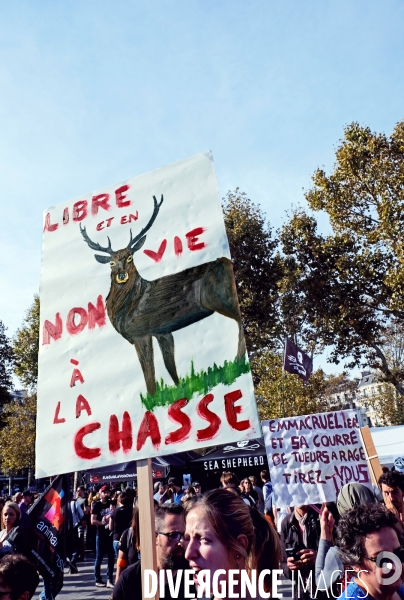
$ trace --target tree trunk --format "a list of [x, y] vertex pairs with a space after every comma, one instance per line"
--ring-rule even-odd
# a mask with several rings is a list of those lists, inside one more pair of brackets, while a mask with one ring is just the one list
[[12, 485], [13, 477], [11, 473], [9, 476], [9, 496], [12, 496]]

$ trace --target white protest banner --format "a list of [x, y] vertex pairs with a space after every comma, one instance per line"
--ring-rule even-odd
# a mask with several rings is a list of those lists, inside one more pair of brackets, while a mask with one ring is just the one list
[[205, 153], [45, 210], [40, 298], [41, 302], [37, 433], [37, 477], [101, 466], [257, 437], [260, 431], [249, 364], [247, 358], [228, 246], [211, 153]]
[[340, 411], [272, 420], [262, 421], [262, 426], [271, 477], [277, 506], [295, 506], [335, 501], [339, 491], [345, 484], [352, 482], [361, 483], [370, 486], [371, 482], [364, 450], [362, 445], [356, 411], [352, 410]]

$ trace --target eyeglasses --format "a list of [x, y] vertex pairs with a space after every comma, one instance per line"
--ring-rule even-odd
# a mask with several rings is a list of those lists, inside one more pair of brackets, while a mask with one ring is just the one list
[[167, 533], [159, 531], [156, 531], [156, 534], [163, 535], [167, 537], [170, 542], [179, 542], [184, 538], [185, 534], [184, 532], [177, 532], [179, 531], [171, 532]]
[[[399, 560], [403, 563], [404, 563], [404, 548], [400, 547], [392, 551], [392, 555], [393, 554], [398, 557]], [[380, 560], [379, 555], [376, 557], [372, 557], [364, 556], [364, 558], [373, 562], [377, 564]], [[383, 566], [381, 564], [377, 566]]]

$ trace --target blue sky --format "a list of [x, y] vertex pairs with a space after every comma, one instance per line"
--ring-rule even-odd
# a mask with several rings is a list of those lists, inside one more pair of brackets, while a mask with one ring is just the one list
[[227, 0], [125, 1], [88, 0], [63, 2], [40, 1], [1, 2], [0, 39], [0, 317], [13, 335], [39, 286], [42, 209], [209, 149], [213, 152], [221, 195], [238, 186], [265, 210], [271, 224], [278, 228], [291, 205], [304, 204], [303, 189], [310, 187], [310, 177], [318, 166], [332, 167], [335, 148], [346, 124], [354, 120], [389, 134], [397, 121], [404, 117], [403, 37], [404, 5], [401, 1], [357, 0], [311, 0], [253, 1]]

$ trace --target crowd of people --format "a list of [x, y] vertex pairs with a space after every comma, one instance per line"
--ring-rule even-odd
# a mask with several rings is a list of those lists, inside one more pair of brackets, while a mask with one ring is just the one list
[[[403, 570], [404, 558], [404, 474], [385, 469], [375, 489], [353, 482], [340, 489], [336, 502], [288, 507], [277, 506], [268, 471], [261, 471], [260, 481], [254, 476], [239, 479], [234, 472], [222, 472], [220, 488], [205, 491], [197, 480], [185, 488], [175, 476], [156, 483], [154, 497], [157, 568], [164, 575], [160, 580], [165, 598], [185, 599], [191, 593], [196, 598], [232, 597], [251, 598], [277, 597], [281, 573], [292, 582], [293, 597], [305, 600], [329, 598], [367, 598], [371, 600], [404, 600]], [[66, 563], [72, 574], [77, 572], [86, 550], [95, 550], [94, 581], [96, 586], [111, 588], [111, 600], [134, 600], [142, 597], [141, 545], [136, 490], [132, 488], [120, 489], [105, 485], [88, 493], [83, 486], [78, 487], [70, 501], [69, 551]], [[27, 495], [0, 503], [2, 529], [0, 533], [0, 597], [29, 600], [38, 585], [38, 574], [23, 555], [23, 548], [8, 548], [8, 539], [29, 503]], [[104, 579], [101, 572], [103, 557], [107, 557], [107, 567]], [[181, 575], [186, 571], [193, 573], [191, 582]], [[24, 573], [24, 584], [19, 573]]]
[[[267, 573], [263, 579], [264, 590], [276, 597], [277, 587], [269, 573], [279, 570], [292, 581], [294, 598], [361, 598], [393, 600], [404, 597], [403, 575], [396, 565], [404, 563], [404, 474], [386, 469], [375, 488], [351, 482], [342, 488], [335, 503], [286, 507], [277, 505], [268, 471], [262, 471], [259, 480], [254, 476], [239, 479], [235, 473], [223, 471], [218, 489], [204, 491], [197, 480], [185, 488], [177, 478], [156, 482], [154, 495], [157, 562], [159, 570], [165, 570], [165, 598], [183, 598], [185, 581], [181, 580], [175, 588], [176, 573], [189, 568], [194, 572], [195, 597], [200, 584], [198, 573], [208, 571], [212, 576], [221, 569], [217, 584], [228, 584], [229, 573], [233, 570], [254, 574]], [[84, 524], [86, 511], [91, 513], [87, 522], [87, 545], [93, 543], [95, 551], [94, 578], [96, 586], [112, 588], [112, 600], [128, 600], [141, 597], [141, 551], [137, 499], [133, 489], [118, 490], [103, 485], [95, 496], [90, 493], [83, 508], [84, 488], [79, 488], [75, 502], [80, 505]], [[84, 546], [84, 529], [77, 528], [76, 549], [69, 564], [74, 566]], [[106, 579], [101, 576], [101, 564], [104, 556], [108, 557]], [[235, 580], [234, 589], [243, 585], [242, 580]], [[166, 578], [169, 571], [173, 574], [173, 584]], [[90, 534], [92, 524], [95, 529], [95, 540]]]

